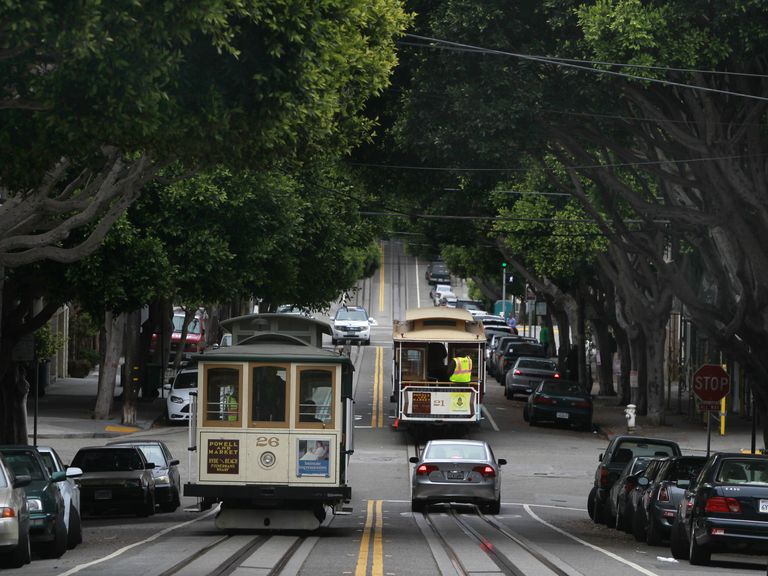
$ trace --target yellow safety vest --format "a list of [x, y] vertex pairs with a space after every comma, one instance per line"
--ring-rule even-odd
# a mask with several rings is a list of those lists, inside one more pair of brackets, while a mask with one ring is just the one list
[[463, 357], [457, 357], [452, 360], [455, 362], [456, 367], [449, 379], [452, 382], [463, 383], [467, 383], [471, 381], [472, 365], [472, 359], [468, 356]]
[[235, 396], [230, 395], [227, 400], [227, 421], [238, 421], [238, 402]]

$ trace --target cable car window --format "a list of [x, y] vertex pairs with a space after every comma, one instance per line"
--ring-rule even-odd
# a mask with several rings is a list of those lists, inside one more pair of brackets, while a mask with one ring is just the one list
[[402, 380], [407, 381], [423, 381], [425, 378], [425, 349], [421, 348], [404, 348], [402, 351]]
[[311, 369], [300, 369], [299, 374], [299, 388], [298, 427], [321, 428], [334, 427], [334, 412], [333, 408], [335, 369], [325, 369], [313, 368]]
[[242, 400], [241, 385], [241, 369], [233, 367], [207, 366], [205, 373], [205, 425], [239, 426], [241, 421]]
[[251, 416], [252, 423], [258, 426], [275, 427], [283, 427], [288, 425], [288, 398], [287, 371], [285, 367], [279, 366], [254, 366], [252, 369], [251, 390], [252, 403]]

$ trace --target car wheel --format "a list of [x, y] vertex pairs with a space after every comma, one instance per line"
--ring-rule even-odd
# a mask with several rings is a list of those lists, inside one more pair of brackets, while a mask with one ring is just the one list
[[492, 515], [496, 515], [500, 513], [500, 508], [501, 504], [500, 499], [500, 494], [495, 501], [486, 505], [486, 509], [487, 513]]
[[77, 509], [71, 503], [70, 507], [69, 522], [69, 529], [67, 535], [67, 548], [72, 549], [82, 542], [82, 528], [80, 515]]
[[662, 543], [662, 539], [659, 530], [658, 525], [652, 517], [648, 519], [646, 530], [646, 543], [651, 546], [660, 546]]
[[19, 568], [31, 562], [31, 547], [28, 529], [26, 529], [20, 525], [19, 530], [18, 543], [16, 548], [11, 552], [6, 555], [0, 557], [0, 564], [5, 567], [12, 568]]
[[178, 492], [175, 488], [172, 493], [171, 501], [160, 505], [160, 512], [171, 513], [177, 510], [180, 504], [180, 501]]
[[67, 546], [67, 532], [66, 525], [62, 517], [57, 519], [54, 529], [54, 537], [52, 541], [42, 544], [39, 551], [40, 558], [51, 559], [59, 558], [66, 552]]
[[618, 507], [618, 503], [616, 503], [615, 510], [607, 501], [605, 505], [605, 510], [604, 521], [607, 526], [613, 528], [616, 526], [617, 522]]
[[593, 487], [589, 493], [587, 501], [587, 511], [590, 519], [594, 520], [595, 500], [597, 488]]
[[537, 421], [533, 413], [529, 411], [528, 415], [528, 419], [527, 419], [530, 426], [535, 426], [537, 425]]
[[528, 422], [529, 421], [529, 417], [528, 408], [527, 404], [526, 404], [523, 409], [523, 418], [525, 422]]
[[420, 513], [424, 512], [425, 508], [425, 503], [421, 501], [416, 500], [412, 500], [411, 505], [411, 511], [414, 513]]
[[684, 527], [681, 522], [676, 519], [673, 523], [671, 531], [670, 542], [670, 550], [672, 555], [675, 559], [682, 560], [688, 559], [689, 549], [687, 538]]
[[605, 509], [606, 503], [601, 504], [596, 497], [595, 501], [593, 521], [597, 524], [604, 524], [605, 522], [606, 513]]
[[153, 515], [155, 512], [155, 503], [154, 494], [150, 491], [147, 496], [146, 500], [143, 506], [137, 511], [136, 515], [139, 517], [147, 517]]
[[645, 515], [642, 509], [637, 511], [633, 514], [632, 521], [632, 533], [635, 539], [639, 542], [645, 542], [646, 537]]
[[711, 550], [697, 544], [694, 534], [692, 532], [689, 542], [689, 561], [691, 565], [706, 565], [710, 563], [711, 555]]

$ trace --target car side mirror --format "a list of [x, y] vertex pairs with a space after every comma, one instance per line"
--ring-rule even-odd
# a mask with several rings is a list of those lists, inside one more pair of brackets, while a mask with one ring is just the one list
[[149, 463], [146, 463], [145, 469], [150, 470], [156, 468], [155, 463], [151, 462], [147, 462]]
[[50, 477], [50, 481], [53, 483], [56, 483], [64, 481], [67, 479], [67, 475], [65, 471], [56, 471], [58, 472], [53, 472]]
[[637, 480], [637, 484], [640, 486], [646, 486], [650, 483], [648, 478], [644, 476], [640, 476]]
[[66, 474], [67, 478], [73, 478], [82, 476], [83, 472], [81, 468], [77, 467], [67, 467], [66, 470]]
[[373, 326], [377, 326], [378, 325], [377, 321], [374, 318], [370, 318], [368, 319], [369, 325]]
[[497, 460], [497, 464], [500, 466], [506, 465], [508, 460], [501, 458]]
[[601, 454], [598, 457], [598, 461], [600, 461], [600, 463], [603, 459], [603, 453], [599, 453]]
[[13, 488], [19, 488], [24, 487], [30, 484], [32, 479], [30, 475], [20, 475], [15, 477], [13, 484]]
[[169, 462], [169, 467], [171, 466], [175, 466], [179, 465], [180, 461], [178, 459], [174, 459]]
[[414, 464], [419, 462], [420, 461], [419, 457], [415, 456], [413, 456], [409, 458], [409, 462]]

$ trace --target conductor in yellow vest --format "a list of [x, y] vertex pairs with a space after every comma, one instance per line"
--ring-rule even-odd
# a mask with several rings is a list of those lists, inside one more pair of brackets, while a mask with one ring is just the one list
[[229, 392], [226, 397], [226, 408], [227, 420], [233, 422], [238, 420], [238, 410], [239, 406], [238, 401], [236, 396], [233, 392]]
[[472, 371], [472, 359], [468, 356], [461, 357], [455, 357], [451, 359], [451, 372], [449, 377], [449, 381], [459, 383], [468, 383], [471, 381]]

